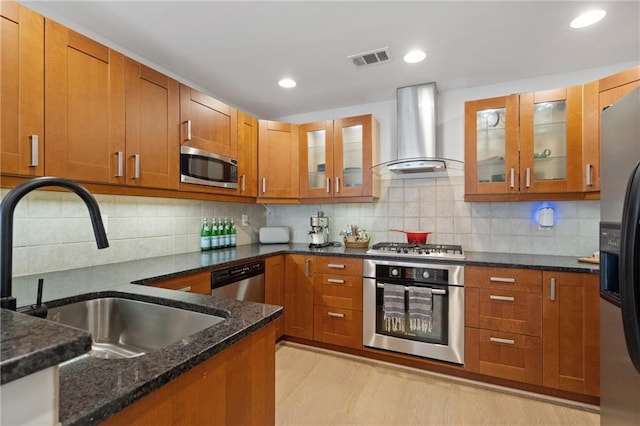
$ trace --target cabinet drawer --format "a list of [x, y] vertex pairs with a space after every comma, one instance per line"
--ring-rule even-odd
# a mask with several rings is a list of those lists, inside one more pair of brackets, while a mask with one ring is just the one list
[[502, 289], [490, 289], [467, 287], [465, 295], [465, 325], [470, 327], [536, 336], [540, 337], [542, 332], [541, 328], [542, 320], [541, 295], [532, 293]]
[[358, 276], [347, 276], [331, 274], [314, 274], [314, 305], [328, 306], [346, 309], [362, 310], [362, 277]]
[[363, 320], [361, 311], [356, 311], [344, 309], [320, 306], [314, 306], [314, 340], [337, 345], [362, 349], [362, 324]]
[[523, 291], [541, 294], [542, 271], [536, 270], [529, 270], [506, 268], [495, 268], [467, 266], [465, 269], [465, 287], [476, 287], [496, 289], [506, 289], [516, 291]]
[[148, 284], [149, 286], [168, 289], [177, 290], [201, 294], [211, 294], [211, 272], [203, 272], [184, 276], [155, 282]]
[[358, 258], [338, 257], [316, 256], [318, 257], [314, 257], [313, 264], [314, 262], [313, 271], [315, 273], [321, 273], [358, 276], [362, 277], [362, 260]]
[[467, 327], [465, 331], [465, 367], [471, 371], [496, 377], [522, 382], [537, 384], [542, 384], [542, 338], [518, 334], [478, 329]]

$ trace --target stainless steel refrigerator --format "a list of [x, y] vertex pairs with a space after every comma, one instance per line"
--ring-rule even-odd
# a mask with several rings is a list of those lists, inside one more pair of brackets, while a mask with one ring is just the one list
[[636, 89], [602, 112], [601, 119], [601, 180], [600, 265], [601, 369], [601, 425], [640, 425], [640, 89]]

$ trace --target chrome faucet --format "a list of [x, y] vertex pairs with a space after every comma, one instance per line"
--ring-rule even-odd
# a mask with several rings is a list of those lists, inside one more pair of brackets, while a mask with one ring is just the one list
[[88, 190], [75, 182], [66, 179], [54, 177], [39, 177], [21, 183], [8, 192], [0, 204], [0, 307], [16, 311], [16, 298], [12, 296], [12, 260], [13, 238], [13, 216], [17, 203], [27, 194], [32, 191], [43, 187], [52, 186], [62, 187], [77, 194], [85, 203], [89, 211], [98, 249], [102, 249], [110, 246], [105, 232], [99, 207], [95, 199]]

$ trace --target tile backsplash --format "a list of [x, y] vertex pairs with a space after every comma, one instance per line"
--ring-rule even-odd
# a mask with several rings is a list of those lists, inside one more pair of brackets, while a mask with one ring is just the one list
[[[24, 275], [70, 269], [172, 254], [199, 251], [199, 233], [203, 217], [234, 217], [237, 224], [237, 245], [258, 242], [257, 230], [265, 223], [265, 209], [262, 205], [145, 197], [102, 195], [95, 195], [106, 223], [110, 247], [102, 250], [97, 249], [87, 209], [81, 199], [69, 192], [36, 191], [29, 194], [18, 203], [14, 216], [13, 255], [13, 275]], [[241, 214], [248, 214], [250, 226], [241, 227]], [[1, 192], [3, 197], [9, 191], [3, 188]]]
[[[288, 226], [292, 229], [292, 241], [308, 243], [309, 218], [321, 210], [329, 217], [331, 241], [342, 241], [339, 231], [349, 224], [356, 224], [369, 231], [373, 242], [386, 241], [404, 242], [406, 237], [401, 233], [387, 231], [391, 228], [434, 232], [429, 236], [428, 242], [446, 244], [461, 244], [465, 250], [477, 251], [578, 256], [588, 256], [598, 249], [599, 201], [507, 202], [464, 202], [464, 177], [439, 177], [439, 178], [383, 180], [380, 199], [371, 204], [273, 205], [267, 206], [267, 225]], [[556, 223], [552, 229], [539, 229], [536, 220], [537, 210], [543, 206], [552, 206], [555, 210]]]
[[[145, 197], [96, 195], [102, 214], [106, 216], [110, 248], [97, 250], [86, 207], [76, 195], [66, 192], [36, 191], [23, 198], [17, 206], [14, 218], [13, 274], [17, 276], [77, 268], [199, 250], [199, 233], [202, 217], [234, 217], [237, 224], [237, 245], [258, 243], [258, 228], [265, 225], [290, 227], [293, 242], [308, 243], [309, 218], [321, 210], [329, 217], [331, 241], [342, 241], [338, 232], [349, 224], [356, 224], [370, 232], [373, 241], [405, 241], [405, 234], [387, 231], [393, 228], [434, 232], [429, 237], [429, 242], [462, 244], [464, 250], [578, 256], [588, 256], [598, 249], [599, 201], [464, 203], [464, 177], [441, 177], [420, 179], [382, 180], [381, 198], [374, 203], [346, 204], [262, 205]], [[545, 204], [555, 208], [556, 224], [552, 229], [539, 230], [535, 218], [537, 209]], [[250, 226], [242, 227], [240, 223], [241, 214], [248, 214]], [[3, 197], [9, 191], [3, 188], [0, 193]]]

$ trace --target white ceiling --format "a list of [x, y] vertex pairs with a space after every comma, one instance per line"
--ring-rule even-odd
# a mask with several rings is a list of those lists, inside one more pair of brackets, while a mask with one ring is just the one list
[[[392, 99], [397, 87], [435, 81], [440, 91], [485, 85], [640, 60], [640, 2], [587, 1], [513, 1], [507, 2], [411, 1], [407, 2], [267, 1], [141, 1], [26, 1], [26, 5], [73, 28], [162, 70], [179, 79], [262, 118], [270, 118]], [[388, 46], [392, 56], [392, 62], [356, 70], [346, 56]], [[571, 29], [568, 24], [578, 13], [593, 7], [605, 8], [608, 13], [604, 20], [594, 26], [578, 30]], [[420, 64], [406, 65], [401, 58], [412, 47], [427, 51], [427, 59]], [[284, 90], [276, 82], [285, 75], [298, 80], [297, 88]]]

